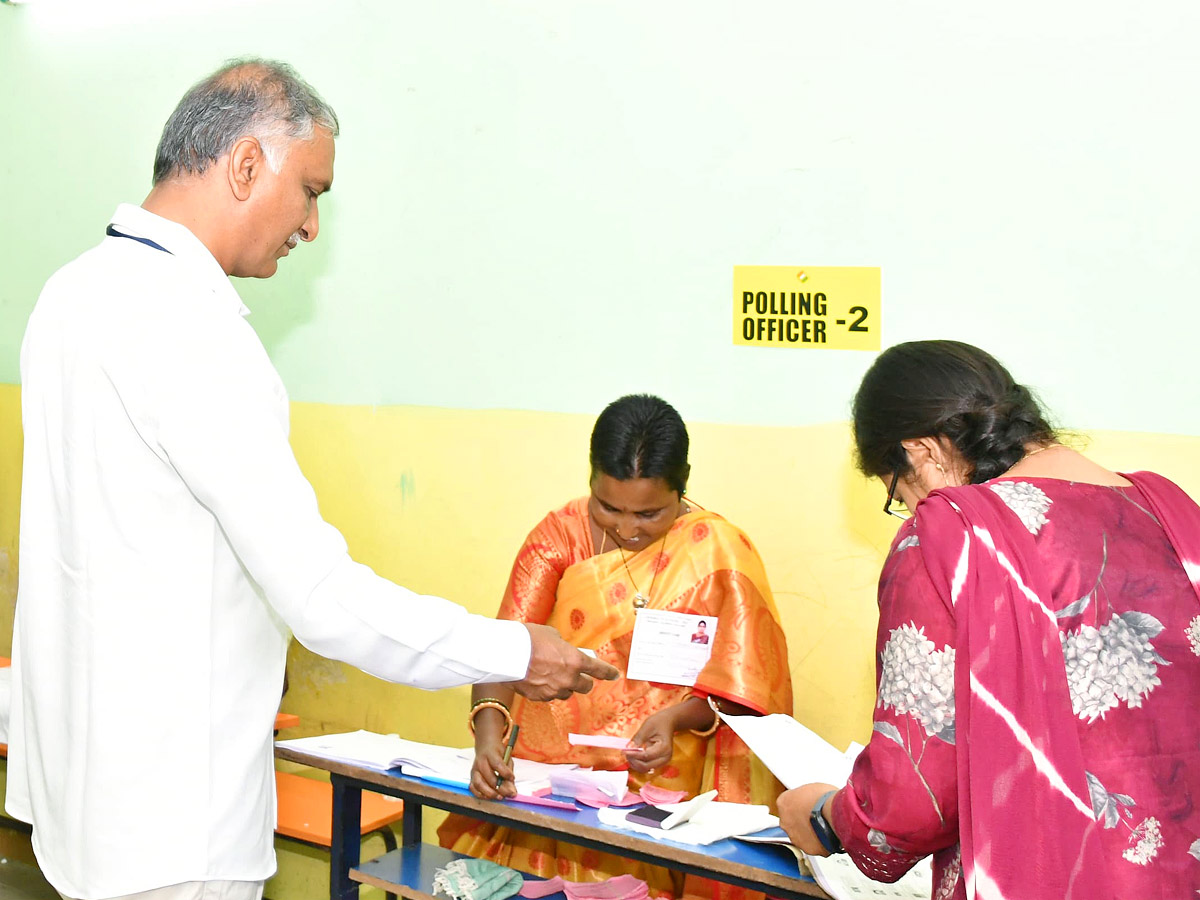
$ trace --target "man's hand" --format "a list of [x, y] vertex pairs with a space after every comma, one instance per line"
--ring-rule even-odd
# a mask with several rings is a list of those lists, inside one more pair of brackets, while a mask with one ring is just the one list
[[[779, 795], [777, 804], [780, 821], [780, 825], [788, 835], [793, 845], [810, 855], [825, 856], [829, 855], [815, 834], [809, 819], [814, 805], [819, 798], [828, 791], [835, 790], [837, 786], [820, 783], [810, 783], [785, 792]], [[825, 814], [828, 819], [832, 798], [826, 804]]]
[[586, 693], [592, 689], [594, 679], [615, 680], [620, 674], [613, 666], [587, 655], [563, 640], [556, 629], [550, 626], [526, 624], [531, 640], [531, 652], [529, 666], [525, 679], [511, 683], [514, 689], [528, 699], [538, 701], [565, 699], [575, 692]]

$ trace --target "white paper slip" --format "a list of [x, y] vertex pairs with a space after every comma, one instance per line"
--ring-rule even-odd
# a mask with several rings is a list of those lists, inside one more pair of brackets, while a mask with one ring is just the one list
[[817, 857], [805, 855], [805, 860], [819, 886], [835, 900], [927, 900], [932, 894], [932, 875], [931, 860], [927, 857], [921, 861], [895, 883], [885, 883], [874, 881], [861, 872], [845, 853], [827, 857]]
[[840, 751], [790, 716], [779, 714], [764, 716], [735, 716], [720, 714], [722, 718], [784, 785], [789, 789], [813, 782], [822, 782], [844, 787], [853, 767], [853, 757]]
[[626, 679], [692, 686], [710, 658], [719, 622], [716, 617], [693, 615], [653, 609], [639, 609], [636, 613]]
[[683, 824], [692, 819], [697, 815], [710, 803], [716, 798], [718, 792], [714, 789], [696, 796], [690, 800], [677, 804], [671, 804], [670, 815], [661, 822], [661, 828], [666, 831]]

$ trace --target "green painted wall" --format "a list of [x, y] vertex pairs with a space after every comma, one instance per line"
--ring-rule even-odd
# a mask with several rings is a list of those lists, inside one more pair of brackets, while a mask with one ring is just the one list
[[630, 388], [659, 391], [693, 420], [788, 425], [840, 420], [869, 354], [734, 348], [730, 338], [730, 275], [734, 264], [875, 265], [883, 267], [885, 342], [946, 335], [986, 345], [1041, 391], [1064, 423], [1081, 427], [1192, 434], [1200, 427], [1200, 379], [1185, 375], [1200, 317], [1190, 293], [1200, 266], [1193, 86], [1200, 82], [1200, 10], [1174, 1], [1135, 10], [1122, 3], [906, 4], [593, 2], [222, 0], [35, 0], [24, 7], [0, 7], [0, 210], [0, 381], [16, 382], [19, 338], [40, 284], [54, 268], [96, 241], [116, 202], [143, 198], [160, 125], [186, 86], [229, 56], [253, 53], [290, 59], [336, 105], [343, 119], [335, 191], [326, 204], [321, 240], [290, 258], [274, 281], [242, 285], [258, 327], [296, 400], [591, 412]]

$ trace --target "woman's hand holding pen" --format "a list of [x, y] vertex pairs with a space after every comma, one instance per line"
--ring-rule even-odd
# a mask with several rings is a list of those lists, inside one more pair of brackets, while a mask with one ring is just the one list
[[470, 788], [472, 794], [483, 799], [499, 800], [514, 796], [516, 792], [512, 764], [505, 760], [504, 719], [497, 711], [484, 709], [476, 717], [475, 749], [476, 753], [471, 775]]

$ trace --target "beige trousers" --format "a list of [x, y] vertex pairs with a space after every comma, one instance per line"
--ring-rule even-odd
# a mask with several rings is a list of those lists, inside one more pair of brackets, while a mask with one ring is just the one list
[[[109, 900], [261, 900], [264, 882], [226, 881], [207, 881], [205, 882], [188, 882], [108, 899]], [[74, 900], [64, 895], [60, 894], [64, 900]]]

